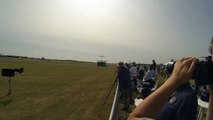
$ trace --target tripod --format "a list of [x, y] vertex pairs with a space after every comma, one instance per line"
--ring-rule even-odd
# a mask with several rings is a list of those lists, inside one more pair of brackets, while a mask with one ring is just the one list
[[8, 94], [6, 95], [10, 95], [12, 90], [11, 81], [11, 77], [9, 77], [8, 84], [9, 82]]
[[110, 94], [112, 90], [114, 85], [115, 85], [116, 81], [115, 79], [114, 82], [108, 94], [106, 99], [105, 100], [104, 104], [102, 105], [104, 106], [109, 97]]
[[11, 78], [10, 76], [8, 82], [9, 84], [8, 93], [4, 96], [0, 98], [1, 99], [8, 97], [10, 94], [11, 96], [12, 91]]

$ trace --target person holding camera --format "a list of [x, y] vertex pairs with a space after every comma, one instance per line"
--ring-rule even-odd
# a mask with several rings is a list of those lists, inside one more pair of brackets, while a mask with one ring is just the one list
[[[195, 66], [196, 58], [190, 57], [186, 58], [183, 58], [175, 63], [175, 66], [172, 74], [164, 84], [154, 92], [145, 99], [144, 100], [138, 107], [136, 107], [130, 115], [129, 118], [129, 120], [138, 120], [142, 118], [145, 119], [145, 117], [157, 119], [158, 116], [160, 111], [164, 105], [170, 98], [170, 97], [181, 85], [186, 84], [191, 77], [195, 68]], [[172, 116], [166, 115], [169, 117], [171, 117]]]
[[[207, 113], [206, 120], [213, 120], [213, 113], [212, 115], [213, 111], [213, 84], [209, 85], [208, 84], [209, 94], [210, 92], [209, 104]], [[212, 62], [213, 60], [213, 36], [209, 46], [209, 52], [211, 53], [212, 57]]]
[[[140, 105], [133, 110], [128, 119], [129, 120], [151, 120], [156, 119], [158, 120], [158, 116], [163, 107], [168, 101], [169, 100], [171, 95], [181, 86], [185, 84], [191, 79], [195, 69], [195, 64], [197, 60], [196, 58], [192, 57], [186, 57], [188, 58], [183, 58], [180, 60], [176, 61], [175, 66], [174, 64], [174, 69], [171, 75], [165, 83], [159, 88], [140, 103]], [[211, 85], [208, 85], [210, 94], [208, 112], [207, 110], [206, 120], [213, 120], [213, 113], [212, 115], [213, 109], [213, 84], [209, 84]], [[185, 112], [185, 114], [179, 114], [179, 116], [187, 116], [191, 114], [189, 111], [185, 111], [185, 109], [181, 109], [181, 111]], [[209, 50], [212, 55], [213, 52], [213, 37], [210, 45]], [[177, 115], [173, 115], [176, 117], [171, 119], [174, 119], [172, 120], [178, 119], [182, 120], [189, 119], [186, 117], [180, 118], [179, 119]], [[165, 117], [167, 115], [169, 119], [170, 115], [169, 115], [165, 113]], [[196, 119], [196, 113], [193, 118], [191, 119]], [[213, 62], [213, 58], [212, 56], [212, 60]]]
[[212, 85], [208, 85], [209, 87], [210, 96], [209, 101], [209, 105], [207, 113], [206, 120], [213, 120], [213, 113], [212, 115], [213, 109], [213, 83]]

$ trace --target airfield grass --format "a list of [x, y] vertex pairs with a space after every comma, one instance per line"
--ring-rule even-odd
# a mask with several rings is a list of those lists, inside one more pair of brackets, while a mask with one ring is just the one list
[[8, 89], [8, 77], [4, 77], [0, 76], [0, 120], [106, 120], [109, 116], [114, 95], [115, 86], [109, 98], [103, 107], [103, 104], [115, 79], [115, 65], [110, 65], [106, 67], [97, 67], [95, 63], [68, 61], [46, 60], [27, 59], [19, 58], [6, 58], [0, 57], [0, 69], [5, 68], [14, 68], [23, 67], [25, 71], [21, 74], [16, 73], [16, 76], [11, 78], [12, 88], [12, 95], [6, 96]]

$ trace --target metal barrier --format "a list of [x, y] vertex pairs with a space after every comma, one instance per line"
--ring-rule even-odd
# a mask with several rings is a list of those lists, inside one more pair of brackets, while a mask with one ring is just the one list
[[118, 97], [119, 93], [118, 88], [119, 90], [119, 85], [117, 84], [116, 90], [113, 102], [110, 114], [109, 119], [110, 120], [116, 120], [117, 115], [118, 111]]

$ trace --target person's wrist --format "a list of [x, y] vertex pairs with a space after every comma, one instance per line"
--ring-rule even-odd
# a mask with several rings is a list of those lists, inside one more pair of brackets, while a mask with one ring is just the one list
[[175, 75], [171, 75], [171, 78], [173, 82], [177, 85], [183, 84], [181, 83], [184, 82], [180, 80], [183, 80], [179, 77], [181, 76]]
[[170, 76], [170, 78], [168, 80], [168, 84], [173, 87], [176, 88], [178, 88], [182, 83], [180, 79], [178, 79], [180, 78], [174, 75]]

